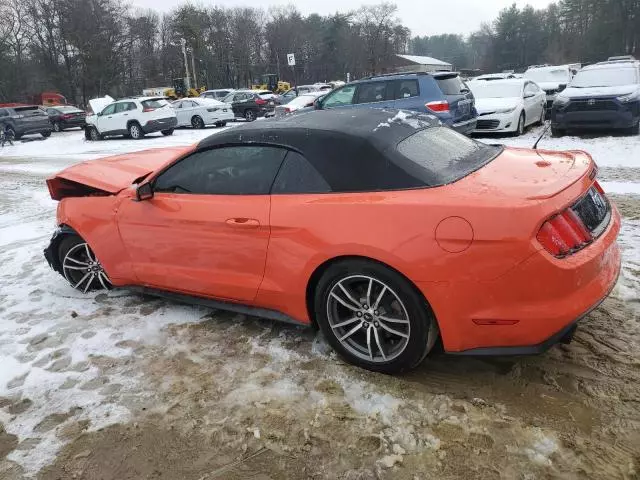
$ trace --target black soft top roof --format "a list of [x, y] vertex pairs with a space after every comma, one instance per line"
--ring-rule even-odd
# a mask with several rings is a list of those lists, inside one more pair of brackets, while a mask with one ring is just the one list
[[335, 143], [368, 143], [379, 151], [385, 151], [391, 146], [395, 147], [400, 141], [422, 129], [440, 125], [439, 120], [435, 116], [391, 109], [385, 110], [364, 108], [362, 109], [340, 109], [313, 111], [286, 116], [280, 119], [270, 119], [249, 123], [206, 138], [199, 144], [199, 148], [208, 148], [220, 145], [252, 142], [275, 144], [290, 147], [310, 157], [326, 153], [326, 140]]

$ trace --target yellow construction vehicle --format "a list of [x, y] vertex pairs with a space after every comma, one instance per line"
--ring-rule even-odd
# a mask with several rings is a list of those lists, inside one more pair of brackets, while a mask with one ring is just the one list
[[253, 85], [251, 89], [258, 90], [269, 90], [275, 93], [281, 94], [291, 89], [290, 82], [280, 81], [277, 74], [266, 74], [261, 77], [261, 83]]
[[206, 90], [206, 87], [200, 87], [199, 89], [193, 88], [187, 89], [185, 81], [184, 78], [174, 79], [173, 84], [173, 88], [166, 88], [163, 95], [172, 99], [178, 99], [188, 97], [197, 97]]

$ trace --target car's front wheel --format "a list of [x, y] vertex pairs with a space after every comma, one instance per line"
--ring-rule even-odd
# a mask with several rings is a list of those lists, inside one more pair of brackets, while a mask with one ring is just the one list
[[76, 235], [68, 235], [62, 239], [58, 247], [58, 256], [62, 270], [62, 274], [72, 287], [84, 293], [92, 290], [107, 289], [111, 288], [111, 283], [103, 267], [88, 244], [80, 237]]
[[47, 131], [45, 132], [41, 132], [41, 136], [44, 138], [49, 138], [51, 135], [51, 131]]
[[197, 115], [191, 119], [191, 127], [199, 129], [204, 128], [204, 120], [202, 120], [202, 117], [200, 117]]
[[61, 126], [60, 126], [59, 122], [54, 122], [53, 125], [53, 130], [56, 132], [61, 132], [62, 130]]
[[85, 137], [87, 140], [94, 141], [98, 141], [102, 139], [102, 137], [98, 131], [96, 127], [90, 126], [92, 127], [87, 127], [85, 130]]
[[170, 129], [166, 130], [162, 130], [161, 132], [163, 136], [169, 136], [173, 135], [174, 131], [174, 129]]
[[141, 127], [138, 123], [131, 123], [128, 128], [128, 133], [131, 139], [138, 140], [144, 137], [144, 133]]
[[553, 137], [561, 137], [565, 135], [565, 130], [555, 127], [552, 126], [551, 128], [551, 132]]
[[256, 120], [257, 117], [255, 112], [253, 110], [249, 109], [245, 111], [244, 116], [244, 117], [247, 122], [251, 122], [255, 120]]
[[525, 115], [523, 111], [520, 115], [518, 122], [517, 129], [515, 133], [515, 136], [520, 136], [524, 133], [525, 127]]
[[14, 138], [12, 139], [19, 140], [21, 137], [21, 135], [17, 134], [13, 128], [12, 127], [8, 127], [7, 131], [6, 129], [6, 135], [10, 138]]
[[319, 281], [315, 292], [314, 305], [316, 319], [328, 342], [345, 360], [368, 370], [391, 374], [410, 369], [420, 364], [434, 344], [438, 334], [437, 323], [427, 303], [411, 283], [400, 274], [378, 263], [362, 260], [349, 260], [331, 265], [324, 273]]

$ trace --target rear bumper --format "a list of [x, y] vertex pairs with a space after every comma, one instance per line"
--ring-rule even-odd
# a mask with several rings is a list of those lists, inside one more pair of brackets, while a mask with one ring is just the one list
[[213, 112], [209, 112], [207, 118], [205, 122], [207, 124], [214, 124], [220, 122], [229, 122], [235, 120], [235, 115], [231, 109], [227, 109], [227, 112], [219, 111]]
[[145, 133], [151, 133], [160, 131], [174, 129], [177, 125], [177, 117], [169, 117], [167, 118], [152, 120], [148, 121], [142, 128]]
[[565, 337], [579, 319], [583, 317], [604, 300], [615, 286], [620, 272], [621, 258], [616, 239], [620, 229], [620, 215], [614, 207], [609, 225], [604, 233], [591, 245], [570, 257], [557, 259], [543, 250], [538, 251], [503, 275], [493, 280], [475, 281], [444, 282], [440, 285], [417, 283], [420, 289], [428, 299], [437, 317], [445, 349], [449, 353], [477, 355], [529, 354], [542, 352]]
[[24, 135], [35, 134], [50, 132], [54, 129], [48, 119], [45, 121], [40, 122], [35, 122], [31, 124], [16, 125], [16, 134], [22, 136]]
[[477, 123], [477, 118], [472, 119], [452, 124], [450, 127], [459, 133], [466, 135], [470, 134], [476, 129]]
[[77, 118], [79, 119], [75, 119], [63, 121], [60, 122], [60, 126], [63, 128], [71, 128], [78, 127], [82, 128], [86, 126], [86, 123], [85, 118]]

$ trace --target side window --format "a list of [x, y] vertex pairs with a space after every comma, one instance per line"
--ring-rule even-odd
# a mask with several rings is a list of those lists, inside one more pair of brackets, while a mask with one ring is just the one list
[[535, 95], [538, 93], [537, 88], [534, 84], [530, 83], [527, 83], [525, 87], [524, 92], [525, 96], [530, 95]]
[[290, 151], [287, 155], [275, 181], [272, 190], [272, 194], [293, 194], [316, 193], [324, 193], [331, 192], [330, 186], [318, 172], [303, 156], [296, 152]]
[[379, 82], [363, 83], [358, 86], [357, 100], [353, 102], [358, 104], [380, 102], [391, 98], [391, 95], [387, 96], [387, 86], [392, 86], [392, 82], [378, 81]]
[[102, 114], [103, 115], [110, 115], [114, 113], [115, 109], [117, 104], [112, 104], [103, 109]]
[[[55, 109], [49, 108], [48, 107], [47, 112], [50, 115], [57, 115], [57, 111]], [[1, 113], [0, 115], [1, 117]]]
[[242, 101], [247, 99], [248, 97], [246, 93], [239, 93], [234, 96], [234, 101]]
[[116, 103], [115, 106], [115, 113], [120, 113], [124, 112], [128, 110], [128, 103], [126, 102], [122, 102], [120, 103]]
[[260, 195], [269, 194], [273, 182], [287, 151], [281, 148], [264, 146], [235, 146], [207, 150], [194, 153], [171, 167], [159, 176], [155, 182], [154, 187], [155, 192], [165, 192], [191, 194], [232, 195]]
[[329, 94], [322, 103], [323, 107], [328, 108], [340, 106], [353, 104], [354, 97], [356, 89], [356, 85], [348, 85]]
[[181, 101], [174, 103], [174, 108], [179, 109], [183, 108], [183, 103], [185, 103]]
[[419, 88], [417, 80], [402, 80], [397, 82], [396, 83], [396, 99], [404, 99], [419, 96]]
[[136, 103], [132, 102], [128, 102], [127, 106], [128, 106], [127, 110], [130, 111], [137, 110], [137, 106]]

